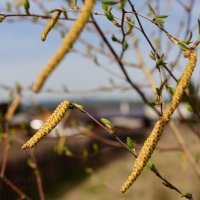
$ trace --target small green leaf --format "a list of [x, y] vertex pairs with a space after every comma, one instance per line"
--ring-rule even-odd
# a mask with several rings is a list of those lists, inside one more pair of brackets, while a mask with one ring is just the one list
[[154, 22], [160, 26], [162, 26], [164, 24], [165, 20], [162, 18], [156, 17], [154, 20]]
[[68, 17], [67, 12], [63, 6], [62, 8], [62, 12], [65, 18], [67, 19]]
[[186, 44], [182, 41], [179, 41], [178, 45], [181, 50], [185, 51], [189, 49], [190, 48], [186, 45], [188, 44]]
[[123, 44], [123, 49], [126, 50], [128, 49], [128, 43], [125, 41]]
[[172, 97], [175, 91], [175, 88], [169, 87], [167, 88], [169, 92], [171, 95]]
[[157, 59], [156, 64], [156, 68], [160, 68], [159, 67], [164, 65], [168, 63], [164, 62], [162, 57], [159, 59]]
[[92, 146], [92, 147], [94, 151], [94, 152], [98, 152], [99, 151], [99, 147], [97, 143], [93, 143]]
[[157, 17], [164, 19], [170, 16], [168, 15], [160, 15]]
[[119, 3], [119, 1], [115, 1], [107, 0], [103, 0], [102, 3], [102, 4], [107, 5], [115, 5]]
[[33, 168], [34, 164], [31, 158], [30, 157], [27, 161], [28, 166], [31, 168]]
[[71, 0], [66, 2], [68, 2], [68, 5], [71, 9], [76, 10], [78, 9], [77, 4], [77, 0]]
[[27, 14], [28, 13], [29, 15], [30, 4], [29, 0], [24, 0], [24, 8]]
[[148, 106], [149, 104], [152, 108], [153, 107], [157, 104], [153, 101], [152, 102], [148, 102]]
[[192, 42], [191, 41], [193, 34], [191, 31], [189, 37], [187, 40], [183, 40], [182, 42], [187, 45], [191, 44]]
[[154, 171], [156, 169], [154, 164], [150, 159], [146, 165], [151, 171]]
[[116, 27], [120, 27], [119, 23], [114, 19], [113, 18], [112, 22]]
[[155, 11], [151, 5], [149, 3], [148, 5], [149, 9], [152, 15], [153, 14], [156, 18], [157, 16], [157, 15]]
[[108, 4], [104, 3], [104, 1], [102, 1], [102, 7], [105, 13], [107, 11], [109, 7], [108, 8]]
[[102, 2], [102, 7], [104, 11], [104, 13], [108, 20], [112, 22], [115, 26], [120, 27], [119, 23], [115, 20], [113, 15], [111, 11], [112, 11], [112, 8], [109, 8], [108, 4], [109, 6], [109, 4]]
[[112, 125], [111, 121], [106, 118], [101, 118], [100, 120], [108, 129], [112, 130], [113, 129], [113, 125]]
[[188, 111], [192, 113], [194, 112], [193, 109], [193, 108], [190, 103], [185, 103], [185, 105]]
[[189, 199], [193, 198], [192, 197], [192, 194], [188, 192], [186, 192], [182, 194], [181, 197], [185, 197]]
[[111, 21], [115, 20], [114, 19], [114, 18], [111, 12], [112, 8], [109, 8], [105, 13], [106, 17]]
[[88, 167], [87, 167], [83, 170], [88, 174], [93, 174], [94, 172], [92, 168]]
[[94, 63], [98, 66], [100, 66], [100, 64], [96, 55], [94, 55], [94, 60], [93, 58]]
[[160, 88], [156, 88], [156, 92], [158, 96], [162, 96], [161, 95], [162, 90]]
[[88, 159], [89, 156], [89, 152], [86, 148], [83, 152], [83, 157], [84, 159]]
[[126, 15], [126, 19], [128, 22], [128, 32], [127, 30], [126, 35], [130, 34], [131, 33], [133, 28], [134, 28], [135, 24], [135, 21], [133, 20], [131, 20], [131, 18], [127, 16]]
[[52, 9], [48, 12], [51, 13], [53, 13], [59, 10], [57, 9]]
[[130, 150], [131, 148], [131, 150], [135, 149], [135, 142], [129, 137], [126, 138], [126, 143]]
[[123, 10], [124, 10], [127, 0], [120, 0], [120, 9]]
[[152, 60], [156, 61], [156, 55], [152, 50], [150, 54], [149, 55], [149, 56]]
[[117, 42], [121, 44], [121, 41], [118, 39], [116, 37], [113, 33], [111, 37], [111, 38], [113, 42]]

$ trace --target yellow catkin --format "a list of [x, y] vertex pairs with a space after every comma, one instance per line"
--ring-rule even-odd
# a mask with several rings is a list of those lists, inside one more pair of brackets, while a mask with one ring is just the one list
[[5, 118], [7, 121], [11, 121], [15, 112], [19, 105], [21, 100], [21, 97], [20, 96], [16, 96], [16, 97], [13, 101], [9, 107], [5, 116]]
[[180, 101], [189, 81], [193, 71], [196, 65], [197, 55], [196, 51], [191, 51], [189, 58], [189, 60], [186, 68], [176, 88], [170, 104], [166, 109], [164, 113], [159, 119], [155, 125], [150, 135], [144, 143], [144, 144], [133, 166], [132, 172], [121, 188], [121, 192], [123, 193], [131, 186], [141, 173], [143, 169], [146, 165], [152, 154], [156, 146], [163, 131], [165, 124], [169, 121], [171, 116], [177, 107], [180, 102]]
[[45, 67], [41, 72], [33, 85], [32, 90], [35, 92], [39, 92], [45, 81], [51, 73], [64, 57], [68, 51], [69, 51], [83, 29], [89, 18], [95, 2], [95, 0], [85, 0], [85, 2], [81, 12], [77, 19], [68, 33], [65, 37], [61, 45]]
[[57, 12], [56, 10], [54, 15], [43, 30], [41, 34], [41, 37], [42, 41], [45, 41], [48, 34], [53, 27], [54, 27], [58, 20], [60, 16], [61, 12], [59, 9]]
[[49, 118], [44, 124], [39, 131], [34, 134], [22, 147], [22, 149], [30, 148], [35, 146], [40, 140], [53, 130], [57, 124], [61, 121], [65, 114], [70, 104], [70, 102], [65, 100], [66, 101], [61, 102], [50, 117]]

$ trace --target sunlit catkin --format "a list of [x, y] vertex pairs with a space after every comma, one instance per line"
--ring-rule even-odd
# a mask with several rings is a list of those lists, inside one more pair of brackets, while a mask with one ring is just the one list
[[49, 118], [44, 124], [39, 131], [34, 134], [22, 147], [22, 149], [30, 148], [35, 146], [40, 140], [53, 130], [57, 124], [61, 121], [65, 114], [69, 106], [70, 102], [68, 101], [64, 101], [60, 103], [53, 113]]
[[68, 33], [65, 37], [61, 45], [45, 67], [41, 72], [33, 85], [33, 88], [32, 88], [34, 92], [39, 92], [45, 81], [51, 73], [64, 57], [66, 54], [71, 48], [74, 43], [82, 31], [90, 16], [95, 0], [85, 0], [84, 3], [84, 5], [80, 14]]
[[171, 116], [177, 107], [180, 102], [180, 101], [189, 81], [193, 71], [196, 65], [197, 55], [196, 51], [191, 51], [189, 56], [189, 60], [186, 68], [176, 88], [170, 104], [166, 109], [162, 116], [159, 119], [155, 125], [150, 135], [144, 143], [144, 144], [133, 166], [132, 172], [121, 188], [121, 192], [123, 193], [131, 186], [141, 173], [143, 169], [147, 163], [153, 152], [156, 147], [156, 146], [163, 131], [165, 124], [169, 121]]
[[56, 10], [54, 15], [50, 20], [46, 26], [43, 30], [41, 34], [41, 37], [42, 41], [45, 41], [48, 34], [53, 27], [54, 27], [58, 20], [60, 16], [61, 12], [60, 10]]
[[5, 116], [5, 118], [7, 121], [11, 121], [15, 112], [19, 105], [21, 100], [20, 96], [17, 95], [9, 107]]

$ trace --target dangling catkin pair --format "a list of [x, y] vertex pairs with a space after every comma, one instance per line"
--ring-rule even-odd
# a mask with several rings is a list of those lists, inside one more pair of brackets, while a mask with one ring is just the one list
[[[80, 14], [78, 18], [64, 39], [63, 42], [55, 54], [50, 60], [49, 62], [40, 74], [36, 80], [32, 88], [34, 92], [39, 92], [45, 81], [51, 73], [64, 57], [65, 55], [70, 49], [82, 31], [90, 16], [95, 2], [95, 0], [85, 0], [84, 5]], [[49, 133], [50, 133], [55, 126], [59, 123], [64, 116], [70, 104], [71, 103], [67, 101], [63, 101], [56, 109], [53, 114], [52, 114], [48, 120], [36, 134], [25, 143], [22, 147], [22, 149], [30, 148], [34, 146], [44, 137]], [[54, 16], [50, 21], [46, 28], [43, 30], [42, 35], [42, 40], [45, 40], [48, 33], [51, 29], [56, 23], [59, 18], [60, 14], [60, 11], [56, 11], [55, 15]]]

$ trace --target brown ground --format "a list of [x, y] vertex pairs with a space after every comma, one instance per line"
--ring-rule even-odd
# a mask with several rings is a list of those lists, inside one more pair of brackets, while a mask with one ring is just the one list
[[[50, 194], [47, 199], [52, 200], [56, 199], [63, 200], [103, 200], [101, 199], [108, 200], [136, 200], [140, 199], [145, 200], [175, 200], [182, 199], [178, 193], [163, 186], [161, 180], [147, 169], [144, 170], [142, 174], [132, 187], [128, 190], [126, 194], [121, 194], [119, 191], [122, 184], [129, 174], [131, 170], [134, 161], [132, 157], [129, 153], [124, 153], [117, 159], [115, 159], [106, 165], [100, 168], [90, 176], [70, 190], [69, 190], [69, 183], [63, 183], [56, 192]], [[179, 151], [172, 152], [170, 151], [165, 152], [155, 151], [152, 159], [161, 174], [179, 188], [182, 192], [191, 192], [195, 200], [200, 200], [200, 179], [196, 175], [187, 158], [184, 154]], [[179, 124], [179, 128], [195, 156], [195, 158], [200, 160], [200, 149], [199, 140], [183, 125]], [[178, 147], [177, 143], [169, 128], [166, 128], [159, 144], [160, 147]], [[199, 166], [200, 162], [198, 162]]]

